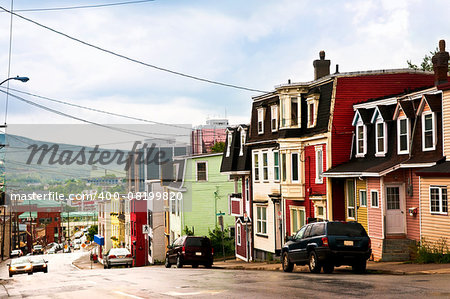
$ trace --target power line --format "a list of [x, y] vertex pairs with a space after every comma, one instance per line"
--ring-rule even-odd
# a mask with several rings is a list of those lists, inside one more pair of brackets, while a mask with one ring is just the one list
[[38, 8], [24, 9], [12, 10], [15, 12], [32, 12], [49, 11], [68, 10], [77, 9], [96, 8], [114, 6], [136, 4], [148, 2], [152, 2], [155, 0], [142, 0], [138, 1], [135, 1], [121, 2], [102, 4], [96, 4], [80, 6], [59, 7], [49, 8]]
[[173, 74], [179, 76], [203, 82], [216, 85], [237, 89], [242, 90], [255, 92], [262, 93], [270, 93], [265, 91], [241, 86], [222, 82], [204, 78], [189, 74], [176, 71], [141, 61], [115, 52], [90, 43], [84, 41], [52, 28], [18, 14], [14, 12], [8, 10], [0, 6], [0, 9], [4, 11], [12, 14], [26, 21], [34, 24], [38, 26], [82, 44], [98, 50], [129, 61], [145, 66], [161, 71]]

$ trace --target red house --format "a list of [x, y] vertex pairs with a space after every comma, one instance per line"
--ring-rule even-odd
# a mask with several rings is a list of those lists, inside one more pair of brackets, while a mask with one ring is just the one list
[[130, 226], [131, 248], [131, 252], [133, 256], [134, 260], [134, 266], [142, 266], [147, 265], [148, 255], [147, 253], [148, 249], [148, 235], [144, 234], [143, 230], [143, 226], [147, 224], [147, 201], [142, 200], [132, 199], [130, 203]]

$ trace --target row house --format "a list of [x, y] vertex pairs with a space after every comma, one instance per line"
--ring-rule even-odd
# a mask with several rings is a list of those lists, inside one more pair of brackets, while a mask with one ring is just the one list
[[225, 144], [225, 152], [223, 156], [220, 171], [223, 174], [228, 175], [230, 179], [234, 181], [234, 192], [228, 195], [230, 214], [235, 217], [235, 253], [236, 257], [248, 262], [253, 260], [253, 225], [252, 218], [253, 220], [252, 200], [251, 196], [252, 192], [251, 188], [252, 184], [251, 169], [251, 153], [248, 147], [245, 145], [247, 140], [249, 125], [240, 125], [235, 127], [229, 127], [227, 130], [227, 138]]
[[253, 102], [249, 135], [245, 146], [249, 147], [251, 152], [252, 192], [254, 222], [253, 239], [256, 259], [264, 259], [270, 254], [279, 254], [285, 237], [293, 234], [309, 220], [318, 219], [345, 220], [345, 195], [340, 189], [341, 180], [334, 183], [322, 175], [326, 170], [348, 161], [350, 156], [353, 130], [352, 122], [354, 104], [374, 98], [402, 92], [406, 89], [413, 89], [433, 86], [433, 74], [407, 69], [373, 71], [330, 74], [330, 61], [325, 59], [325, 53], [321, 50], [319, 59], [314, 61], [314, 81], [295, 83], [289, 82], [275, 87], [275, 91], [252, 98]]
[[[445, 214], [441, 206], [447, 206], [446, 189], [433, 175], [437, 175], [442, 168], [443, 152], [443, 92], [434, 86], [392, 96], [370, 100], [353, 106], [354, 114], [352, 123], [354, 130], [351, 146], [351, 160], [326, 172], [325, 176], [333, 182], [333, 197], [336, 193], [344, 194], [345, 220], [360, 222], [365, 226], [372, 240], [373, 260], [409, 260], [409, 246], [423, 237], [421, 227], [431, 228], [422, 219], [432, 219], [433, 228], [437, 226], [439, 218], [432, 216]], [[445, 82], [447, 76], [448, 58], [445, 64]], [[423, 174], [423, 180], [418, 176]]]

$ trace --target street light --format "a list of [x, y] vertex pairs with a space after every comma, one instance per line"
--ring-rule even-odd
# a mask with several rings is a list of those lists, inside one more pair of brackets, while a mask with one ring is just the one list
[[22, 82], [26, 82], [30, 80], [29, 79], [28, 77], [15, 76], [17, 77], [11, 77], [6, 79], [0, 83], [0, 85], [1, 85], [6, 82], [10, 80], [18, 80]]

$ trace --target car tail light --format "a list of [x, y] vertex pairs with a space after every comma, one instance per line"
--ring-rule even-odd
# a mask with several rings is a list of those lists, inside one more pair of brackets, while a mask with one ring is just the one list
[[323, 237], [322, 240], [323, 245], [324, 247], [328, 247], [329, 246], [328, 239], [327, 237]]
[[213, 256], [214, 254], [214, 248], [211, 248], [211, 252]]
[[368, 249], [371, 249], [371, 240], [369, 237], [368, 244]]
[[185, 254], [185, 246], [183, 246], [182, 249], [182, 254]]
[[126, 256], [127, 258], [131, 258], [133, 256], [131, 254], [127, 254]]
[[115, 255], [111, 255], [110, 254], [109, 259], [116, 258], [116, 256]]

